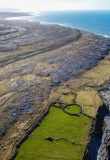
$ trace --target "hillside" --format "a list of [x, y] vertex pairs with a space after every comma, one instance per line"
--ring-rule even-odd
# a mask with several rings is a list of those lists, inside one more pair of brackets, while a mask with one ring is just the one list
[[[68, 102], [62, 102], [63, 96], [71, 94], [75, 95], [76, 98], [74, 102], [82, 106], [83, 112], [86, 115], [92, 118], [96, 117], [97, 111], [103, 102], [107, 103], [107, 99], [106, 92], [110, 93], [109, 83], [110, 79], [110, 39], [79, 30], [61, 26], [57, 25], [49, 25], [32, 22], [20, 21], [1, 21], [0, 28], [0, 138], [1, 136], [0, 142], [1, 146], [0, 153], [0, 157], [4, 160], [11, 155], [16, 143], [23, 137], [25, 133], [38, 119], [53, 102], [68, 104]], [[100, 98], [102, 92], [102, 97], [105, 95], [105, 99], [101, 97]]]

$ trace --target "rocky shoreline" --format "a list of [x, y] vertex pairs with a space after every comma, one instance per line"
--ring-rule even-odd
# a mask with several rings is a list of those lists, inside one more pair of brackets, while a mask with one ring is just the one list
[[97, 158], [98, 160], [102, 160], [106, 159], [109, 160], [110, 158], [110, 86], [109, 84], [105, 90], [101, 92], [103, 101], [104, 101], [104, 103], [108, 109], [109, 111], [107, 115], [105, 116], [104, 121], [106, 125], [106, 127], [104, 131], [101, 144], [99, 149]]
[[[29, 128], [35, 124], [39, 118], [45, 111], [49, 109], [48, 105], [54, 102], [64, 93], [72, 93], [77, 94], [78, 91], [83, 90], [93, 90], [97, 91], [103, 87], [105, 83], [109, 82], [110, 78], [108, 75], [110, 72], [109, 68], [106, 67], [109, 66], [110, 44], [110, 39], [106, 38], [83, 31], [67, 27], [63, 27], [58, 25], [44, 25], [39, 23], [22, 21], [3, 21], [2, 19], [0, 26], [0, 94], [0, 148], [0, 153], [2, 160], [6, 160], [8, 156], [9, 157], [13, 150], [13, 148], [20, 140]], [[108, 91], [102, 94], [103, 98], [107, 99]], [[100, 77], [104, 74], [103, 79]], [[104, 68], [100, 67], [104, 66]]]
[[103, 100], [103, 106], [99, 107], [99, 112], [98, 110], [97, 115], [95, 121], [95, 122], [91, 129], [92, 129], [92, 133], [91, 131], [89, 136], [90, 140], [90, 141], [87, 146], [83, 160], [109, 160], [110, 158], [110, 147], [109, 149], [110, 143], [110, 108], [109, 110], [110, 104], [110, 83], [106, 84], [104, 88], [101, 89], [100, 94], [100, 95]]

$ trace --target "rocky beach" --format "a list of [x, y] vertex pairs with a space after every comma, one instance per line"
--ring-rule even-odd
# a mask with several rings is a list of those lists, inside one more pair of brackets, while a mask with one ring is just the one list
[[[10, 160], [15, 151], [16, 145], [30, 128], [34, 128], [34, 124], [36, 124], [41, 116], [48, 110], [51, 103], [59, 102], [59, 98], [63, 95], [73, 93], [76, 97], [76, 102], [82, 106], [84, 114], [93, 118], [97, 119], [98, 110], [100, 106], [103, 106], [104, 110], [108, 109], [102, 116], [104, 120], [102, 123], [102, 134], [99, 139], [100, 143], [96, 152], [95, 159], [89, 154], [85, 156], [87, 160], [104, 160], [110, 157], [110, 113], [110, 38], [107, 38], [84, 31], [80, 30], [53, 24], [42, 24], [38, 22], [16, 21], [9, 21], [1, 20], [0, 27], [0, 156], [1, 160]], [[81, 100], [88, 96], [89, 96], [89, 102], [85, 104], [85, 103], [78, 99], [81, 95]], [[99, 113], [103, 114], [103, 110]]]

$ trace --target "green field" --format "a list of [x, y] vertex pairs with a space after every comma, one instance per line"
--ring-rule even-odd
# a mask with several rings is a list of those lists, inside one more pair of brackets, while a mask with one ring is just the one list
[[[39, 127], [34, 130], [27, 140], [23, 143], [19, 149], [19, 152], [15, 160], [56, 160], [54, 159], [63, 160], [81, 160], [84, 154], [85, 149], [87, 142], [88, 133], [90, 128], [91, 123], [91, 119], [83, 115], [80, 116], [80, 117], [68, 115], [60, 109], [52, 106], [49, 113], [45, 118]], [[53, 137], [54, 138], [53, 142], [45, 139], [49, 137]]]
[[77, 105], [73, 105], [75, 104], [68, 106], [65, 108], [65, 111], [71, 114], [79, 114], [80, 112], [80, 107]]

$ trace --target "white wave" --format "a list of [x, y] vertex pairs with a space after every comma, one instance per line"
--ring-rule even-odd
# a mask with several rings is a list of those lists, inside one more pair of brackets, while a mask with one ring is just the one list
[[31, 12], [30, 14], [33, 16], [39, 16], [41, 12]]
[[106, 35], [101, 35], [107, 38], [110, 38], [110, 36]]
[[40, 12], [32, 12], [31, 11], [30, 16], [25, 16], [13, 17], [4, 18], [7, 20], [26, 20], [30, 22], [37, 21], [33, 19], [35, 18], [33, 17], [39, 16]]
[[31, 18], [30, 16], [22, 16], [20, 17], [14, 17], [4, 18], [7, 20], [27, 20]]
[[109, 35], [97, 34], [98, 35], [106, 38], [110, 38], [110, 36]]
[[[58, 25], [66, 27], [72, 28], [74, 28], [69, 25], [68, 24], [56, 23], [52, 22], [54, 23], [48, 22], [40, 21], [41, 24], [47, 24], [48, 25], [49, 24], [54, 25]], [[36, 20], [35, 19], [35, 21], [36, 21]]]

